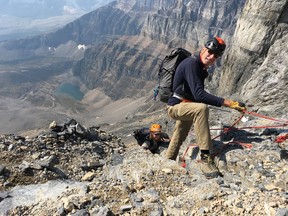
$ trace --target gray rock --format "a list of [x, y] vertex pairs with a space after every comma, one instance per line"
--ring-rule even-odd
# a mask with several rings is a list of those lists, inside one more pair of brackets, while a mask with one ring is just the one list
[[279, 208], [281, 209], [277, 209], [275, 215], [276, 216], [288, 216], [288, 208]]
[[0, 175], [3, 175], [5, 171], [5, 166], [1, 166], [0, 164]]
[[121, 206], [120, 209], [121, 212], [123, 213], [127, 211], [130, 211], [132, 209], [132, 205], [124, 205], [126, 206]]
[[285, 150], [281, 149], [280, 152], [280, 156], [281, 160], [288, 160], [288, 150]]
[[108, 207], [105, 206], [103, 207], [98, 208], [91, 213], [91, 216], [114, 216], [114, 214], [110, 211]]
[[86, 184], [78, 182], [72, 181], [51, 181], [44, 184], [33, 185], [23, 186], [18, 186], [14, 187], [11, 191], [0, 192], [0, 197], [6, 197], [0, 204], [0, 214], [5, 214], [9, 210], [17, 207], [18, 206], [27, 206], [36, 204], [46, 199], [57, 200], [57, 197], [64, 193], [71, 191], [78, 191], [79, 195], [85, 193]]

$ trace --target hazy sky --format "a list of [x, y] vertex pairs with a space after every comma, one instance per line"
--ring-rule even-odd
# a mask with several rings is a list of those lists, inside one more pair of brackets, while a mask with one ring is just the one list
[[108, 3], [113, 0], [0, 0], [0, 14], [25, 18], [30, 18], [34, 19], [47, 18], [53, 16], [58, 16], [67, 14], [84, 13], [92, 11], [98, 7]]
[[0, 41], [10, 39], [17, 39], [29, 36], [40, 34], [44, 32], [48, 32], [54, 29], [61, 27], [70, 22], [87, 13], [114, 0], [0, 0]]

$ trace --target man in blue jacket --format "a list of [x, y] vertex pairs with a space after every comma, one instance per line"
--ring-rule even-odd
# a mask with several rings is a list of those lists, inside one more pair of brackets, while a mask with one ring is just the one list
[[168, 113], [170, 117], [176, 120], [175, 129], [165, 156], [169, 159], [176, 160], [180, 147], [185, 140], [193, 123], [197, 142], [201, 151], [201, 169], [204, 175], [208, 178], [216, 177], [221, 174], [216, 166], [215, 166], [213, 158], [211, 157], [212, 143], [208, 122], [209, 112], [207, 105], [218, 106], [224, 106], [241, 111], [245, 110], [245, 104], [215, 96], [209, 93], [204, 90], [204, 81], [208, 75], [207, 69], [215, 63], [216, 59], [222, 55], [226, 47], [224, 40], [219, 37], [214, 37], [213, 39], [208, 41], [200, 52], [198, 56], [194, 57], [189, 57], [182, 61], [177, 68], [175, 74], [173, 81], [173, 95], [169, 98], [168, 105]]
[[168, 135], [162, 131], [162, 126], [159, 124], [152, 124], [150, 128], [143, 128], [135, 130], [133, 135], [137, 141], [138, 144], [142, 146], [141, 147], [145, 149], [149, 149], [153, 154], [155, 153], [159, 153], [159, 147], [162, 146], [168, 146], [170, 139]]

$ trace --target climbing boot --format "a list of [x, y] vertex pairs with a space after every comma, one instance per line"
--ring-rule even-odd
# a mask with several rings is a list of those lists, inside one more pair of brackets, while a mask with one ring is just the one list
[[208, 154], [201, 154], [201, 160], [200, 167], [202, 172], [205, 177], [210, 179], [211, 178], [215, 178], [219, 176], [222, 176], [220, 172], [216, 166], [212, 157]]

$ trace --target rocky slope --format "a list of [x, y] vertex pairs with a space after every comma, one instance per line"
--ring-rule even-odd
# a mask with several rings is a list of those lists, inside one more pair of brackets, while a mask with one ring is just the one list
[[[65, 44], [77, 44], [81, 42], [89, 44], [89, 49], [85, 49], [84, 57], [75, 66], [73, 72], [88, 87], [94, 90], [99, 87], [100, 93], [91, 96], [86, 88], [86, 95], [76, 111], [78, 116], [93, 124], [105, 115], [113, 119], [120, 112], [121, 121], [84, 128], [76, 121], [63, 124], [62, 118], [51, 116], [48, 109], [43, 109], [43, 113], [49, 116], [50, 122], [56, 119], [61, 126], [29, 137], [11, 134], [1, 135], [0, 142], [1, 155], [0, 160], [0, 214], [7, 215], [171, 215], [270, 215], [284, 216], [288, 214], [287, 175], [287, 154], [288, 148], [287, 139], [280, 142], [274, 141], [281, 135], [287, 135], [287, 69], [285, 65], [287, 48], [282, 46], [286, 38], [287, 16], [287, 0], [274, 2], [262, 1], [246, 1], [243, 12], [236, 26], [237, 13], [242, 10], [235, 0], [225, 7], [223, 1], [135, 1], [122, 0], [94, 12], [58, 31], [64, 37], [58, 37], [56, 33], [34, 38], [28, 41], [22, 40], [0, 45], [8, 50], [5, 54], [9, 57], [17, 53], [29, 57], [39, 53], [46, 56], [48, 47], [54, 47], [57, 52], [49, 50], [49, 55], [62, 55], [66, 53], [69, 59], [69, 52], [58, 51]], [[168, 118], [162, 104], [152, 101], [149, 94], [153, 86], [153, 71], [161, 57], [172, 47], [180, 45], [189, 48], [200, 45], [201, 41], [216, 33], [226, 37], [229, 44], [223, 63], [224, 74], [220, 76], [214, 75], [213, 84], [218, 88], [219, 94], [244, 100], [249, 105], [248, 110], [267, 114], [268, 118], [263, 118], [247, 113], [238, 124], [220, 137], [214, 140], [216, 162], [223, 175], [215, 179], [205, 179], [199, 169], [197, 149], [193, 144], [195, 135], [192, 130], [181, 150], [177, 162], [164, 159], [165, 147], [160, 147], [160, 154], [153, 154], [140, 148], [135, 142], [132, 136], [132, 130], [157, 122], [161, 123], [168, 134], [172, 134], [174, 122]], [[214, 138], [219, 134], [224, 126], [231, 126], [240, 115], [237, 111], [211, 107], [211, 131]], [[227, 28], [220, 31], [216, 26], [226, 27], [223, 19], [230, 16], [235, 17], [235, 22], [229, 20]], [[55, 70], [56, 76], [50, 77], [54, 85], [60, 76], [63, 80], [72, 78], [67, 75], [63, 77]], [[193, 38], [196, 32], [200, 44], [190, 43], [185, 37]], [[109, 109], [95, 112], [99, 104], [108, 104]], [[37, 91], [24, 94], [31, 100], [35, 100]], [[235, 38], [228, 38], [234, 24], [236, 28]], [[73, 105], [60, 113], [72, 115]], [[164, 28], [158, 29], [161, 34], [156, 34], [159, 23], [166, 23]], [[185, 30], [172, 32], [172, 26]], [[203, 21], [210, 26], [197, 27]], [[187, 166], [182, 168], [182, 156], [185, 160]], [[106, 25], [117, 21], [118, 26]], [[212, 13], [214, 21], [207, 21]], [[119, 25], [123, 19], [128, 25]], [[85, 107], [89, 102], [96, 106]], [[276, 117], [276, 122], [271, 121], [271, 117]], [[47, 83], [45, 79], [37, 84]], [[165, 36], [168, 29], [171, 35]], [[276, 123], [284, 125], [273, 127]], [[188, 153], [183, 155], [189, 145]], [[24, 49], [17, 50], [15, 45]], [[158, 23], [151, 23], [154, 18]], [[141, 17], [141, 10], [145, 16]], [[180, 17], [180, 24], [176, 22]]]
[[[0, 147], [5, 156], [0, 158], [0, 215], [95, 215], [99, 216], [124, 215], [154, 215], [175, 216], [184, 215], [272, 215], [283, 216], [288, 214], [288, 200], [287, 187], [288, 140], [278, 143], [274, 141], [277, 137], [288, 132], [282, 128], [275, 129], [253, 128], [264, 121], [260, 119], [239, 122], [236, 128], [222, 134], [221, 138], [214, 139], [215, 160], [223, 176], [213, 179], [206, 179], [201, 173], [197, 154], [198, 148], [193, 145], [194, 135], [192, 130], [189, 138], [180, 151], [178, 161], [165, 160], [165, 146], [160, 146], [160, 154], [153, 154], [137, 145], [131, 134], [139, 122], [134, 119], [128, 119], [128, 123], [114, 126], [123, 128], [121, 134], [108, 133], [98, 127], [92, 127], [86, 128], [74, 120], [65, 123], [51, 124], [50, 130], [46, 130], [34, 137], [25, 137], [14, 135], [2, 135], [0, 139]], [[216, 109], [212, 109], [211, 132], [214, 138], [222, 131], [218, 121], [225, 111], [226, 117], [221, 117], [221, 122], [227, 126], [232, 124], [231, 119], [239, 118], [239, 114]], [[163, 120], [163, 116], [157, 114], [158, 118], [151, 119], [151, 121]], [[169, 122], [166, 130], [170, 133], [173, 122]], [[182, 167], [183, 162], [182, 158], [185, 158], [186, 168]], [[251, 129], [240, 129], [248, 126]], [[188, 148], [188, 153], [184, 154]]]

